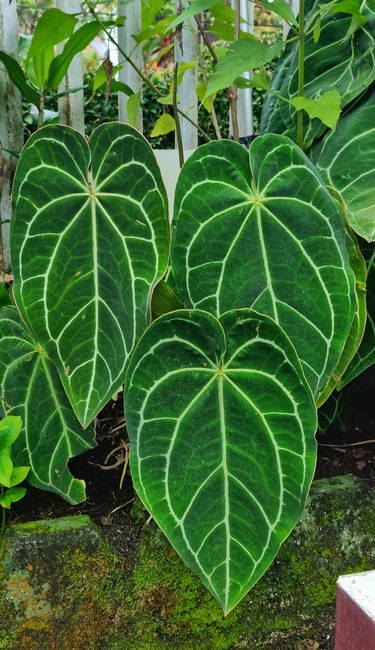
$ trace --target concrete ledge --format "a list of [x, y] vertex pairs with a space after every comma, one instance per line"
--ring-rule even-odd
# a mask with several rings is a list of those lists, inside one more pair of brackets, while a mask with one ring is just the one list
[[[285, 543], [273, 565], [234, 611], [225, 618], [216, 602], [191, 572], [186, 568], [155, 525], [150, 525], [142, 534], [132, 564], [120, 559], [107, 542], [102, 532], [85, 516], [16, 525], [10, 528], [4, 541], [0, 563], [0, 648], [8, 650], [171, 650], [176, 648], [180, 650], [244, 648], [254, 650], [301, 650], [305, 647], [332, 649], [335, 610], [335, 585], [339, 575], [375, 569], [375, 496], [362, 481], [353, 477], [341, 478], [317, 481], [313, 486], [307, 508], [301, 521]], [[310, 645], [302, 644], [308, 638]]]

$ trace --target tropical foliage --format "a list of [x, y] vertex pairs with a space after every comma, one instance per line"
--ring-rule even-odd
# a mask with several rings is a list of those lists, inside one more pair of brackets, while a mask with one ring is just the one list
[[[373, 58], [373, 11], [355, 2], [313, 6], [304, 21], [289, 15], [291, 33], [270, 85], [265, 67], [281, 46], [246, 37], [233, 41], [216, 66], [206, 87], [206, 98], [225, 84], [253, 85], [269, 93], [263, 109], [261, 134], [247, 150], [232, 141], [213, 141], [199, 148], [182, 168], [175, 195], [171, 248], [166, 193], [150, 145], [129, 125], [109, 123], [95, 129], [88, 140], [68, 127], [48, 126], [31, 136], [20, 158], [15, 179], [11, 247], [16, 307], [8, 304], [0, 312], [0, 351], [1, 415], [21, 415], [24, 425], [12, 450], [15, 462], [31, 466], [29, 480], [76, 503], [84, 498], [84, 485], [69, 474], [68, 459], [93, 445], [93, 423], [98, 412], [123, 384], [133, 480], [141, 499], [186, 562], [229, 613], [264, 572], [301, 515], [315, 467], [317, 408], [337, 389], [374, 362], [373, 294], [366, 298], [370, 315], [366, 325], [365, 284], [374, 272], [374, 150], [371, 117], [375, 68]], [[197, 0], [168, 27], [218, 3]], [[285, 3], [274, 2], [276, 13], [288, 19]], [[244, 62], [255, 73], [250, 83], [243, 78]], [[298, 43], [306, 35], [306, 57], [301, 59]], [[335, 54], [328, 64], [327, 50]], [[301, 86], [301, 71], [307, 73]]]

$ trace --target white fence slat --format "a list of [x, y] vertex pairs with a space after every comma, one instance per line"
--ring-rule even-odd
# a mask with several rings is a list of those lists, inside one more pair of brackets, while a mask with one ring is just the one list
[[[239, 134], [240, 139], [244, 139], [245, 142], [254, 133], [253, 126], [252, 95], [252, 88], [243, 89], [237, 88], [237, 114]], [[254, 4], [245, 0], [241, 0], [240, 5], [240, 15], [247, 23], [241, 23], [241, 30], [250, 33], [254, 33]], [[242, 75], [244, 78], [251, 79], [251, 72], [247, 72]], [[230, 115], [230, 134], [233, 135], [232, 130], [232, 121]], [[232, 7], [235, 8], [235, 0], [232, 0]]]
[[[9, 78], [1, 63], [0, 66], [0, 142], [3, 148], [20, 153], [23, 141], [22, 100], [19, 92]], [[3, 245], [3, 255], [4, 259], [0, 260], [0, 272], [10, 264], [9, 246], [9, 230], [11, 214], [11, 184], [17, 159], [3, 150], [4, 164], [3, 168], [4, 172], [0, 206], [0, 217]], [[18, 48], [16, 2], [9, 3], [9, 0], [0, 0], [0, 48], [12, 57], [18, 57]], [[2, 257], [2, 253], [0, 249], [0, 258]]]
[[[141, 0], [133, 0], [126, 2], [118, 0], [118, 16], [126, 16], [124, 26], [118, 28], [118, 42], [120, 47], [132, 60], [139, 69], [142, 69], [142, 48], [140, 44], [134, 51], [136, 44], [131, 34], [138, 34], [141, 30]], [[127, 85], [136, 93], [142, 91], [142, 79], [129, 63], [124, 63], [122, 68], [119, 72], [119, 80]], [[128, 122], [127, 106], [128, 98], [123, 92], [118, 92], [119, 110], [119, 121]], [[143, 130], [143, 123], [142, 110], [138, 110], [136, 126], [141, 133]], [[118, 55], [119, 64], [123, 62], [123, 56], [119, 50]]]
[[[183, 80], [178, 88], [179, 108], [185, 112], [193, 121], [194, 123], [198, 123], [198, 102], [196, 90], [197, 82], [197, 64], [194, 68], [187, 70], [184, 75]], [[183, 23], [183, 28], [179, 31], [181, 38], [175, 38], [175, 61], [179, 63], [194, 61], [197, 62], [198, 57], [197, 52], [197, 28], [195, 20], [191, 19]], [[184, 118], [179, 116], [180, 122], [183, 148], [188, 150], [195, 149], [198, 145], [198, 133], [196, 128]], [[175, 0], [175, 5], [176, 13], [181, 11], [190, 4], [184, 0]]]
[[[84, 96], [83, 89], [74, 93], [68, 94], [58, 99], [58, 104], [59, 118], [61, 123], [71, 126], [84, 133]], [[74, 58], [66, 75], [60, 85], [58, 91], [62, 92], [66, 90], [83, 86], [83, 73], [82, 56], [80, 52]], [[79, 14], [81, 10], [80, 0], [56, 0], [56, 7], [66, 13], [72, 13]]]

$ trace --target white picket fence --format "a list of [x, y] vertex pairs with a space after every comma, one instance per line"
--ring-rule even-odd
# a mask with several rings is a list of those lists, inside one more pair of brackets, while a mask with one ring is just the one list
[[[1, 226], [0, 231], [0, 277], [9, 264], [9, 224], [11, 216], [11, 185], [17, 159], [8, 152], [21, 151], [23, 134], [22, 121], [22, 102], [20, 93], [10, 81], [4, 69], [0, 63], [0, 153], [0, 183], [2, 187], [0, 207]], [[141, 32], [141, 0], [118, 0], [118, 16], [126, 16], [125, 25], [118, 30], [118, 46], [129, 55], [138, 67], [142, 68], [142, 50], [139, 45], [134, 51], [135, 42], [131, 35]], [[0, 49], [14, 57], [18, 57], [17, 19], [16, 0], [0, 0]], [[84, 107], [83, 90], [59, 99], [58, 107], [61, 122], [72, 126], [84, 132]], [[183, 84], [179, 88], [179, 106], [196, 124], [198, 120], [198, 100], [196, 95], [197, 73], [196, 68], [187, 71], [184, 76]], [[175, 46], [175, 61], [197, 60], [197, 23], [192, 19], [182, 27], [182, 38]], [[251, 90], [238, 90], [237, 106], [240, 137], [247, 137], [253, 134], [252, 115]], [[157, 154], [170, 195], [172, 196], [178, 168], [177, 152], [163, 151]], [[78, 54], [73, 61], [60, 90], [83, 86], [82, 57]], [[182, 143], [187, 154], [198, 146], [198, 131], [187, 119], [181, 118]], [[135, 93], [141, 90], [142, 81], [130, 64], [125, 64], [119, 74], [119, 79], [131, 87]], [[253, 3], [246, 0], [241, 0], [241, 14], [249, 24], [248, 31], [253, 31], [254, 18]], [[56, 0], [56, 7], [68, 13], [77, 13], [81, 11], [80, 0]], [[120, 121], [127, 121], [127, 96], [119, 91], [118, 98], [118, 116]], [[189, 6], [188, 0], [175, 0], [176, 13], [178, 8]], [[142, 113], [140, 109], [136, 126], [142, 131]], [[295, 13], [298, 9], [298, 0], [289, 0]], [[120, 52], [117, 59], [122, 60]]]

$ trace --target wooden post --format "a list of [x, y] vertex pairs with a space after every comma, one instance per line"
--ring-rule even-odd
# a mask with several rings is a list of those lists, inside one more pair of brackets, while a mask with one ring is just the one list
[[[17, 158], [11, 155], [8, 151], [20, 153], [23, 142], [22, 102], [21, 95], [9, 78], [1, 63], [0, 65], [0, 143], [2, 147], [0, 151], [0, 188], [2, 185], [0, 207], [0, 282], [10, 263], [9, 242], [9, 231], [11, 215], [11, 187]], [[9, 3], [9, 0], [0, 0], [0, 48], [13, 57], [18, 58], [18, 48], [16, 2]]]
[[[248, 147], [254, 132], [253, 129], [252, 92], [252, 88], [241, 89], [237, 87], [237, 116], [240, 141]], [[241, 23], [241, 30], [252, 34], [254, 30], [254, 4], [245, 0], [241, 0], [240, 5], [240, 13], [242, 18], [246, 20], [246, 23]], [[251, 72], [247, 72], [242, 75], [246, 79], [251, 79]], [[230, 115], [230, 133], [232, 136], [232, 120]], [[232, 0], [232, 7], [236, 6], [234, 0]]]
[[[123, 0], [118, 0], [118, 16], [126, 16], [124, 26], [118, 28], [118, 41], [119, 45], [132, 60], [139, 69], [142, 69], [142, 49], [141, 45], [137, 46], [131, 34], [138, 34], [141, 30], [141, 0], [133, 0], [126, 2]], [[119, 80], [127, 85], [136, 93], [142, 91], [142, 79], [129, 63], [124, 63], [122, 68], [119, 72]], [[127, 104], [129, 98], [123, 93], [119, 91], [119, 121], [128, 122]], [[137, 129], [141, 132], [143, 131], [143, 121], [142, 110], [139, 108], [136, 124]], [[122, 56], [119, 50], [119, 63], [122, 63]]]
[[[183, 23], [182, 29], [178, 31], [179, 37], [175, 39], [175, 45], [174, 49], [175, 57], [175, 61], [180, 64], [184, 62], [197, 61], [198, 56], [197, 51], [197, 27], [195, 21], [192, 19]], [[197, 82], [197, 64], [194, 68], [187, 70], [184, 75], [183, 80], [178, 89], [179, 102], [178, 107], [182, 110], [196, 123], [198, 122], [198, 103], [196, 90]], [[184, 118], [180, 117], [181, 130], [183, 150], [194, 150], [198, 145], [198, 133], [196, 128]], [[175, 5], [176, 13], [180, 13], [190, 4], [185, 0], [175, 0]]]
[[[60, 122], [73, 127], [83, 133], [84, 131], [84, 96], [83, 89], [74, 93], [66, 95], [58, 99], [58, 107]], [[69, 89], [83, 86], [83, 75], [82, 56], [80, 52], [74, 57], [67, 73], [59, 87], [59, 93]], [[81, 9], [80, 0], [56, 0], [56, 7], [66, 13], [80, 13]]]

